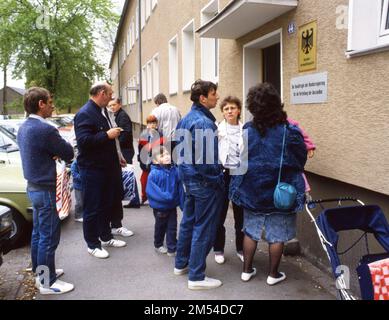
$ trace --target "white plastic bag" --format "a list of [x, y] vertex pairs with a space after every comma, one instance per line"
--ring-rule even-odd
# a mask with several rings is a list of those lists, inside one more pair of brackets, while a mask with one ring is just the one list
[[60, 161], [62, 162], [57, 162], [57, 174], [56, 197], [56, 206], [58, 215], [61, 221], [65, 219], [69, 216], [71, 208], [71, 200], [70, 179], [69, 174], [64, 161]]

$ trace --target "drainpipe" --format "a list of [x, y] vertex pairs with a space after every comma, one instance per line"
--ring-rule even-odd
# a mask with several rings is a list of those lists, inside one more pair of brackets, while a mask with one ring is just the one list
[[121, 83], [120, 78], [121, 80], [120, 64], [120, 48], [118, 45], [117, 53], [118, 57], [117, 61], [118, 59], [118, 97], [122, 98], [121, 93]]
[[141, 7], [141, 0], [138, 0], [138, 33], [139, 31], [138, 38], [138, 61], [139, 67], [138, 65], [139, 71], [139, 100], [140, 120], [140, 129], [142, 132], [143, 120], [143, 94], [142, 90], [143, 86], [142, 71], [142, 52], [141, 37], [142, 33], [141, 22], [141, 16], [142, 12]]

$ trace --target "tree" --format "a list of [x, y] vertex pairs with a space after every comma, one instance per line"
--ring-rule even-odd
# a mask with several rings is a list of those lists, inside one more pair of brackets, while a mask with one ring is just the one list
[[[66, 107], [69, 111], [73, 107], [79, 107], [88, 98], [88, 89], [94, 80], [104, 75], [104, 68], [98, 61], [95, 50], [96, 40], [117, 25], [118, 17], [112, 10], [113, 6], [110, 0], [2, 0], [0, 4], [0, 19], [6, 20], [10, 26], [7, 35], [12, 38], [16, 45], [14, 76], [24, 74], [27, 81], [27, 87], [33, 84], [45, 87], [55, 95], [56, 106], [61, 109]], [[0, 34], [0, 43], [4, 39]]]

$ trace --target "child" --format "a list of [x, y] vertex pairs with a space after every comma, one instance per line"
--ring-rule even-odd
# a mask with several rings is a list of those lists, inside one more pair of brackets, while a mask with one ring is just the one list
[[[314, 144], [312, 140], [308, 135], [303, 128], [301, 128], [298, 122], [290, 118], [287, 118], [288, 122], [292, 125], [297, 126], [300, 130], [300, 131], [303, 136], [304, 140], [307, 150], [308, 154], [308, 158], [313, 158], [314, 156], [314, 151], [316, 150], [316, 146]], [[303, 176], [305, 183], [306, 191], [305, 189], [306, 195], [307, 201], [313, 200], [312, 199], [309, 193], [311, 190], [311, 188], [309, 184], [305, 174], [303, 172]]]
[[139, 139], [138, 150], [139, 151], [138, 158], [139, 163], [142, 170], [141, 181], [142, 190], [141, 191], [142, 205], [147, 201], [146, 188], [152, 160], [152, 153], [154, 148], [159, 147], [164, 144], [164, 140], [161, 132], [157, 130], [158, 125], [157, 118], [151, 115], [146, 118], [147, 127], [141, 134]]
[[79, 222], [83, 222], [83, 207], [82, 186], [81, 177], [80, 175], [77, 160], [74, 160], [71, 166], [71, 171], [73, 179], [73, 187], [75, 194], [75, 221]]
[[[171, 257], [176, 256], [177, 234], [177, 206], [183, 208], [184, 198], [184, 193], [182, 185], [179, 180], [177, 167], [171, 164], [171, 157], [166, 148], [161, 146], [159, 152], [155, 152], [154, 157], [154, 163], [151, 167], [151, 171], [149, 176], [146, 190], [150, 205], [153, 210], [155, 218], [154, 245], [156, 251], [162, 254], [166, 254]], [[166, 242], [167, 248], [162, 245], [166, 234]]]

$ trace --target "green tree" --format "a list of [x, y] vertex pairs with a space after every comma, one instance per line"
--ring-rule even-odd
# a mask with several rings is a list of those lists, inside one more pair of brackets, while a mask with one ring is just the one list
[[[72, 107], [80, 107], [88, 96], [88, 89], [93, 80], [104, 76], [104, 68], [99, 62], [96, 55], [96, 42], [100, 38], [105, 36], [117, 25], [118, 17], [113, 11], [113, 3], [109, 0], [0, 0], [0, 19], [6, 20], [10, 27], [7, 34], [16, 45], [14, 76], [25, 74], [27, 87], [33, 84], [45, 87], [54, 94], [57, 108], [61, 109], [66, 108], [70, 111]], [[0, 32], [0, 43], [4, 39]]]

